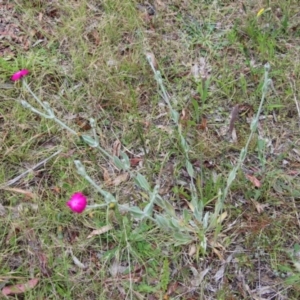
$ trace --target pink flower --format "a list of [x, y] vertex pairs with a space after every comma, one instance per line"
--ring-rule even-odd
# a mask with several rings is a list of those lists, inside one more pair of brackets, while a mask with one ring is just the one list
[[11, 76], [11, 80], [15, 81], [19, 80], [23, 77], [29, 74], [29, 71], [26, 69], [22, 69], [24, 70], [21, 70], [15, 73]]
[[66, 203], [73, 212], [78, 213], [82, 213], [85, 209], [87, 204], [87, 200], [86, 196], [79, 192], [76, 192], [78, 193], [74, 193], [71, 197], [70, 200]]

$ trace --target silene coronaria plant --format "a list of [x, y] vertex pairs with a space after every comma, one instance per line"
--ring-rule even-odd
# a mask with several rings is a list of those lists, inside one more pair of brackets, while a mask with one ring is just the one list
[[[172, 106], [169, 95], [164, 87], [161, 75], [154, 65], [149, 56], [146, 56], [151, 67], [163, 98], [170, 109], [170, 117], [179, 136], [179, 141], [184, 151], [186, 163], [186, 167], [190, 176], [190, 181], [191, 196], [190, 209], [184, 209], [181, 215], [177, 214], [172, 204], [167, 199], [163, 199], [159, 194], [159, 185], [153, 187], [142, 174], [131, 170], [129, 158], [126, 153], [120, 150], [120, 157], [112, 155], [107, 152], [101, 147], [96, 130], [96, 121], [92, 118], [90, 119], [91, 129], [93, 136], [87, 135], [80, 135], [83, 141], [93, 148], [97, 148], [104, 157], [112, 162], [117, 169], [128, 172], [134, 180], [137, 186], [146, 192], [148, 202], [143, 210], [136, 206], [130, 206], [127, 204], [119, 204], [114, 195], [102, 189], [87, 173], [81, 161], [75, 159], [74, 163], [79, 174], [93, 186], [103, 197], [104, 203], [91, 205], [87, 205], [87, 198], [83, 193], [79, 192], [74, 193], [66, 204], [75, 213], [81, 213], [87, 208], [115, 208], [121, 211], [130, 213], [135, 219], [140, 220], [146, 219], [150, 220], [163, 230], [168, 231], [175, 241], [175, 245], [186, 244], [193, 242], [198, 243], [202, 253], [206, 253], [207, 243], [207, 233], [212, 230], [219, 230], [222, 220], [220, 217], [230, 188], [235, 178], [237, 172], [241, 167], [246, 157], [249, 143], [253, 134], [256, 130], [259, 117], [269, 85], [272, 85], [272, 81], [268, 77], [270, 65], [266, 63], [262, 97], [258, 111], [252, 122], [250, 127], [251, 133], [245, 146], [241, 151], [239, 161], [229, 174], [227, 181], [226, 186], [218, 191], [217, 199], [214, 213], [209, 212], [205, 212], [205, 206], [200, 196], [197, 194], [194, 182], [194, 170], [189, 158], [189, 147], [183, 135], [179, 121], [179, 114]], [[24, 86], [45, 111], [40, 111], [24, 100], [19, 101], [24, 107], [41, 116], [52, 120], [71, 133], [78, 136], [77, 132], [72, 129], [62, 121], [56, 117], [48, 102], [42, 101], [34, 94], [25, 80], [22, 80]], [[23, 69], [12, 75], [11, 80], [16, 81], [21, 79], [30, 73], [27, 69]], [[155, 206], [161, 207], [159, 210], [155, 210]]]

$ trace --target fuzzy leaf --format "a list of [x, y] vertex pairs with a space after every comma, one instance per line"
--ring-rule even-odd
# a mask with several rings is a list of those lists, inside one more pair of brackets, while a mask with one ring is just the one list
[[182, 212], [183, 218], [185, 223], [189, 223], [190, 219], [191, 221], [191, 216], [188, 210], [187, 209], [183, 209], [183, 214]]
[[171, 112], [171, 117], [173, 121], [177, 124], [179, 119], [179, 113], [177, 111], [173, 110]]
[[152, 215], [153, 209], [153, 202], [148, 203], [145, 207], [143, 211], [145, 213], [143, 214], [149, 217]]
[[208, 212], [206, 212], [203, 218], [203, 228], [206, 229], [207, 228], [209, 223], [209, 219], [210, 213]]
[[228, 176], [227, 183], [227, 187], [230, 187], [236, 176], [236, 169], [232, 169], [229, 174]]
[[102, 190], [101, 192], [104, 197], [105, 202], [109, 204], [115, 202], [116, 202], [116, 200], [114, 196], [110, 193], [106, 191]]
[[113, 162], [118, 169], [122, 170], [126, 170], [126, 164], [120, 160], [117, 156], [113, 156]]
[[135, 178], [136, 183], [143, 189], [144, 189], [144, 190], [149, 192], [150, 190], [150, 186], [148, 182], [144, 176], [139, 173], [138, 173], [136, 177]]
[[129, 170], [130, 168], [131, 163], [130, 162], [129, 158], [126, 153], [122, 152], [120, 153], [122, 157], [122, 162], [125, 168], [125, 170]]
[[131, 207], [127, 209], [129, 210], [127, 211], [131, 211], [129, 212], [134, 216], [132, 217], [139, 218], [144, 217], [145, 214], [144, 213], [140, 208], [136, 207]]
[[90, 147], [94, 147], [94, 148], [99, 146], [99, 143], [90, 136], [88, 135], [81, 135], [81, 137], [85, 143], [86, 142]]
[[170, 229], [171, 225], [170, 227], [170, 221], [162, 216], [158, 215], [155, 216], [158, 226], [159, 225], [162, 229], [166, 230]]
[[186, 161], [186, 165], [187, 171], [190, 177], [193, 178], [194, 176], [194, 170], [192, 165], [187, 159]]
[[175, 242], [175, 246], [177, 246], [191, 243], [193, 240], [193, 239], [190, 235], [179, 232], [178, 232], [174, 234], [174, 237], [176, 241]]

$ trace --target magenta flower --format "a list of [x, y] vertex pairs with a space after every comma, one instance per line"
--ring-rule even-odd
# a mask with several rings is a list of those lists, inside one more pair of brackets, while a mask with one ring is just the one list
[[22, 69], [24, 70], [21, 70], [15, 73], [11, 76], [11, 80], [15, 81], [19, 80], [23, 77], [29, 74], [29, 71], [26, 69]]
[[86, 196], [79, 192], [76, 192], [78, 193], [74, 193], [71, 197], [70, 200], [66, 203], [73, 212], [78, 213], [82, 213], [85, 209], [87, 204], [87, 200]]

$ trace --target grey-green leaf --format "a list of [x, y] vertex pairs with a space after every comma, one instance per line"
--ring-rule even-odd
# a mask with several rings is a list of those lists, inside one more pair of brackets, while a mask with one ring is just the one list
[[144, 189], [144, 190], [149, 192], [150, 190], [150, 186], [148, 182], [144, 176], [139, 173], [138, 173], [136, 177], [135, 178], [136, 183], [143, 189]]

